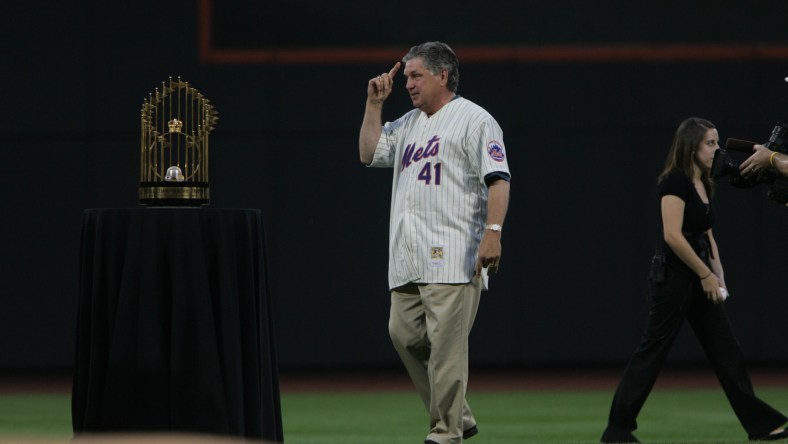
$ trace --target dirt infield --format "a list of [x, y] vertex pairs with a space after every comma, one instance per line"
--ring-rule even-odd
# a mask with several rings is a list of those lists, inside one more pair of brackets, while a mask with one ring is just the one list
[[[615, 390], [622, 370], [602, 370], [565, 369], [561, 370], [531, 370], [515, 371], [471, 370], [469, 390], [509, 391], [516, 390]], [[285, 372], [280, 373], [280, 388], [283, 394], [315, 391], [371, 391], [412, 390], [413, 386], [404, 371], [388, 371], [371, 371]], [[69, 394], [71, 390], [71, 376], [46, 377], [4, 376], [0, 378], [0, 394]], [[707, 388], [720, 387], [711, 369], [697, 369], [665, 370], [659, 377], [655, 389], [688, 388]], [[767, 386], [788, 387], [788, 369], [757, 369], [749, 371], [755, 388]]]
[[[496, 391], [527, 390], [607, 390], [614, 391], [623, 370], [577, 370], [474, 371], [470, 371], [469, 390]], [[280, 385], [282, 392], [335, 391], [413, 390], [413, 385], [404, 371], [400, 372], [335, 372], [323, 374], [314, 374], [282, 375]], [[716, 377], [711, 369], [665, 370], [657, 381], [655, 389], [688, 388], [707, 388], [720, 387]], [[750, 371], [751, 378], [755, 387], [769, 386], [788, 387], [788, 370], [769, 369]]]

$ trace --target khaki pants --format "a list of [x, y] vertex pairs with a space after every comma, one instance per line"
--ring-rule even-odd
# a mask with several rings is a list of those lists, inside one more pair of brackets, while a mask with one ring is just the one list
[[462, 443], [462, 432], [474, 426], [476, 422], [465, 398], [468, 379], [468, 337], [477, 312], [481, 291], [481, 280], [475, 278], [469, 284], [409, 284], [392, 290], [389, 332], [395, 348], [402, 360], [430, 416], [430, 432], [427, 438], [440, 444]]

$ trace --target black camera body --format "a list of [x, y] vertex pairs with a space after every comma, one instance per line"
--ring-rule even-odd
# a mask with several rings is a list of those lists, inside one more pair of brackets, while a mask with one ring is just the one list
[[[743, 152], [749, 155], [753, 154], [753, 147], [756, 143], [735, 139], [727, 139], [725, 149], [716, 150], [710, 174], [713, 179], [731, 176], [729, 182], [734, 187], [747, 189], [760, 185], [770, 185], [766, 195], [772, 200], [782, 204], [788, 203], [788, 178], [780, 175], [774, 167], [763, 170], [753, 175], [745, 176], [741, 175], [739, 169], [741, 161], [731, 155], [731, 151]], [[788, 153], [788, 119], [776, 124], [768, 141], [763, 145], [771, 150], [786, 154]]]

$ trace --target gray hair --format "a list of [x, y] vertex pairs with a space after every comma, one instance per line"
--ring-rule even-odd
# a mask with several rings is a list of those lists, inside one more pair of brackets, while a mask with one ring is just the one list
[[407, 54], [403, 57], [402, 62], [405, 63], [414, 58], [422, 58], [425, 68], [435, 75], [439, 74], [441, 71], [446, 70], [448, 75], [447, 89], [453, 92], [457, 91], [459, 80], [459, 62], [457, 57], [453, 50], [447, 45], [441, 42], [436, 41], [434, 42], [428, 42], [412, 47]]

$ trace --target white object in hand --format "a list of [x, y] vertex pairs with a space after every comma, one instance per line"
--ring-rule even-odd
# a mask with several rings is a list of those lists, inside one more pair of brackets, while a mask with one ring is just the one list
[[727, 299], [729, 295], [729, 294], [726, 288], [722, 287], [720, 287], [719, 290], [723, 301]]

